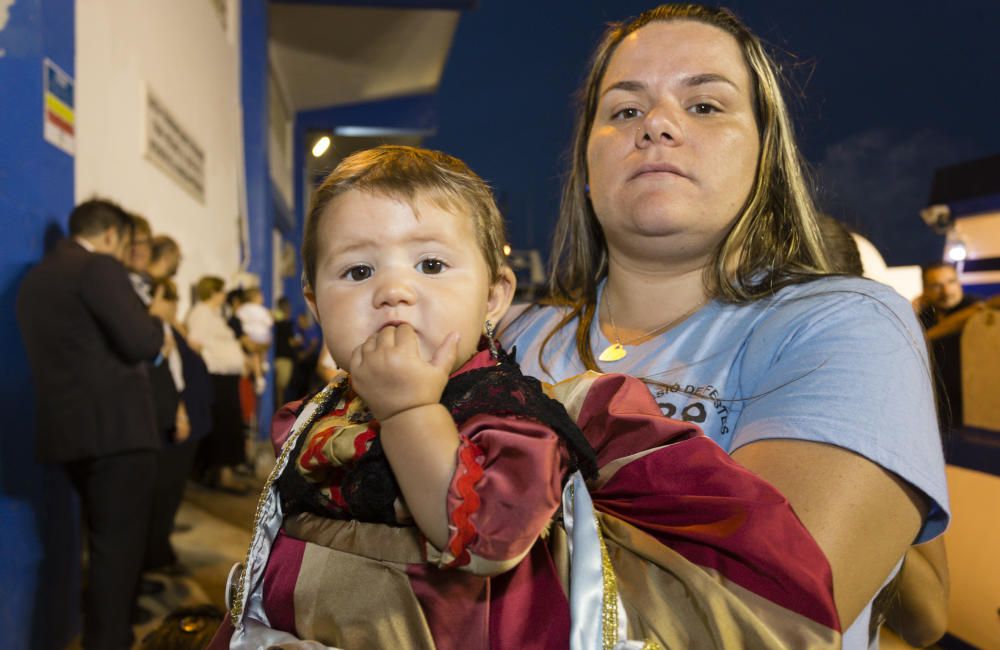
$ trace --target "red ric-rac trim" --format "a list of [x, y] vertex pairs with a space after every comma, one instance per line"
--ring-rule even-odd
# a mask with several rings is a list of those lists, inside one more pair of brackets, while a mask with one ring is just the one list
[[367, 430], [357, 435], [354, 440], [354, 459], [359, 460], [368, 450], [370, 441], [371, 441], [376, 437], [376, 433], [378, 429], [378, 425], [373, 423]]
[[320, 467], [330, 465], [330, 461], [323, 452], [323, 448], [326, 443], [335, 432], [337, 427], [331, 427], [315, 434], [313, 438], [308, 441], [308, 446], [299, 458], [299, 463], [302, 468], [308, 471]]
[[480, 448], [472, 442], [464, 438], [458, 456], [461, 475], [456, 481], [456, 489], [462, 501], [451, 513], [451, 519], [456, 531], [449, 542], [449, 551], [456, 558], [448, 567], [465, 566], [471, 559], [466, 548], [475, 538], [477, 533], [470, 517], [480, 508], [480, 498], [475, 489], [475, 485], [484, 473], [479, 461], [485, 456]]

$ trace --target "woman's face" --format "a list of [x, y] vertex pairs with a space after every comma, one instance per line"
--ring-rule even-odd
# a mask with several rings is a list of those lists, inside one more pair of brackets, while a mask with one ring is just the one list
[[221, 308], [225, 302], [226, 294], [224, 290], [220, 290], [214, 294], [207, 300], [208, 304], [214, 308]]
[[730, 227], [749, 194], [755, 177], [760, 141], [751, 100], [751, 77], [736, 39], [724, 31], [697, 21], [654, 22], [625, 37], [611, 58], [599, 90], [599, 97], [587, 148], [587, 168], [591, 202], [613, 253], [662, 255], [663, 251], [703, 263]]

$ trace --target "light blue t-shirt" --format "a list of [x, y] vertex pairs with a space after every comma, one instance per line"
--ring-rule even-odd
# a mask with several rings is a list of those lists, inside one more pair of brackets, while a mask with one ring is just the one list
[[[945, 530], [949, 514], [942, 445], [935, 410], [926, 344], [910, 303], [888, 286], [860, 278], [832, 277], [786, 287], [772, 297], [741, 306], [712, 301], [675, 328], [638, 346], [627, 346], [628, 356], [616, 362], [597, 362], [603, 371], [624, 373], [660, 383], [650, 388], [665, 416], [695, 423], [729, 453], [753, 441], [780, 438], [822, 442], [852, 450], [902, 478], [928, 497], [929, 513], [914, 543], [928, 541]], [[508, 324], [501, 338], [508, 351], [514, 347], [523, 372], [553, 383], [586, 371], [575, 350], [575, 320], [556, 333], [545, 347], [543, 360], [549, 372], [543, 371], [538, 354], [544, 338], [565, 312], [555, 307], [532, 307]], [[844, 635], [845, 647], [867, 647], [867, 609]], [[590, 333], [595, 359], [609, 344], [595, 320]]]
[[[741, 306], [712, 301], [675, 328], [638, 346], [627, 346], [628, 356], [616, 362], [598, 362], [604, 372], [619, 372], [661, 383], [650, 388], [665, 416], [695, 423], [729, 453], [748, 443], [763, 439], [790, 438], [828, 443], [855, 451], [906, 480], [929, 498], [929, 515], [915, 543], [927, 541], [943, 531], [949, 518], [942, 446], [937, 424], [926, 345], [910, 303], [888, 286], [860, 278], [832, 277], [787, 287], [772, 297]], [[508, 350], [514, 347], [523, 372], [553, 383], [586, 371], [575, 351], [575, 320], [554, 335], [544, 349], [545, 373], [537, 358], [542, 341], [564, 312], [554, 307], [532, 308], [507, 326], [501, 338]], [[595, 359], [609, 344], [595, 320], [590, 333]]]

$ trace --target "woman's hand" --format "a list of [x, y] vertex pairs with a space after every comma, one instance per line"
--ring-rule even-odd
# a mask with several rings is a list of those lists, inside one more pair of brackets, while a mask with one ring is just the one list
[[353, 388], [365, 401], [376, 419], [383, 421], [410, 409], [438, 403], [456, 359], [459, 335], [454, 332], [448, 335], [428, 361], [421, 357], [416, 331], [409, 324], [385, 327], [353, 351], [349, 369]]
[[164, 341], [160, 351], [160, 354], [163, 359], [169, 357], [176, 347], [172, 331], [168, 327], [164, 331]]
[[189, 438], [191, 430], [189, 419], [184, 402], [179, 402], [175, 418], [174, 442], [178, 444], [182, 443]]

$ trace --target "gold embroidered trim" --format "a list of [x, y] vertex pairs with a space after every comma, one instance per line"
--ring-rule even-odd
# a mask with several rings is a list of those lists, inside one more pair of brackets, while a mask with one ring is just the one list
[[332, 393], [348, 380], [344, 379], [336, 384], [330, 384], [314, 397], [309, 403], [317, 405], [309, 418], [301, 427], [295, 428], [286, 440], [258, 499], [255, 512], [250, 544], [245, 555], [243, 563], [239, 570], [239, 577], [237, 581], [237, 587], [230, 610], [230, 615], [234, 628], [238, 623], [239, 619], [243, 612], [243, 602], [246, 589], [247, 572], [252, 552], [261, 524], [261, 518], [264, 506], [273, 484], [278, 478], [285, 466], [289, 455], [295, 447], [298, 437], [304, 432], [310, 430], [314, 422], [320, 415], [329, 409], [323, 408], [329, 400]]
[[618, 641], [619, 631], [618, 604], [616, 578], [610, 560], [601, 530], [600, 522], [592, 511], [596, 526], [600, 548], [602, 567], [603, 591], [602, 620], [602, 649], [607, 650], [612, 650]]

